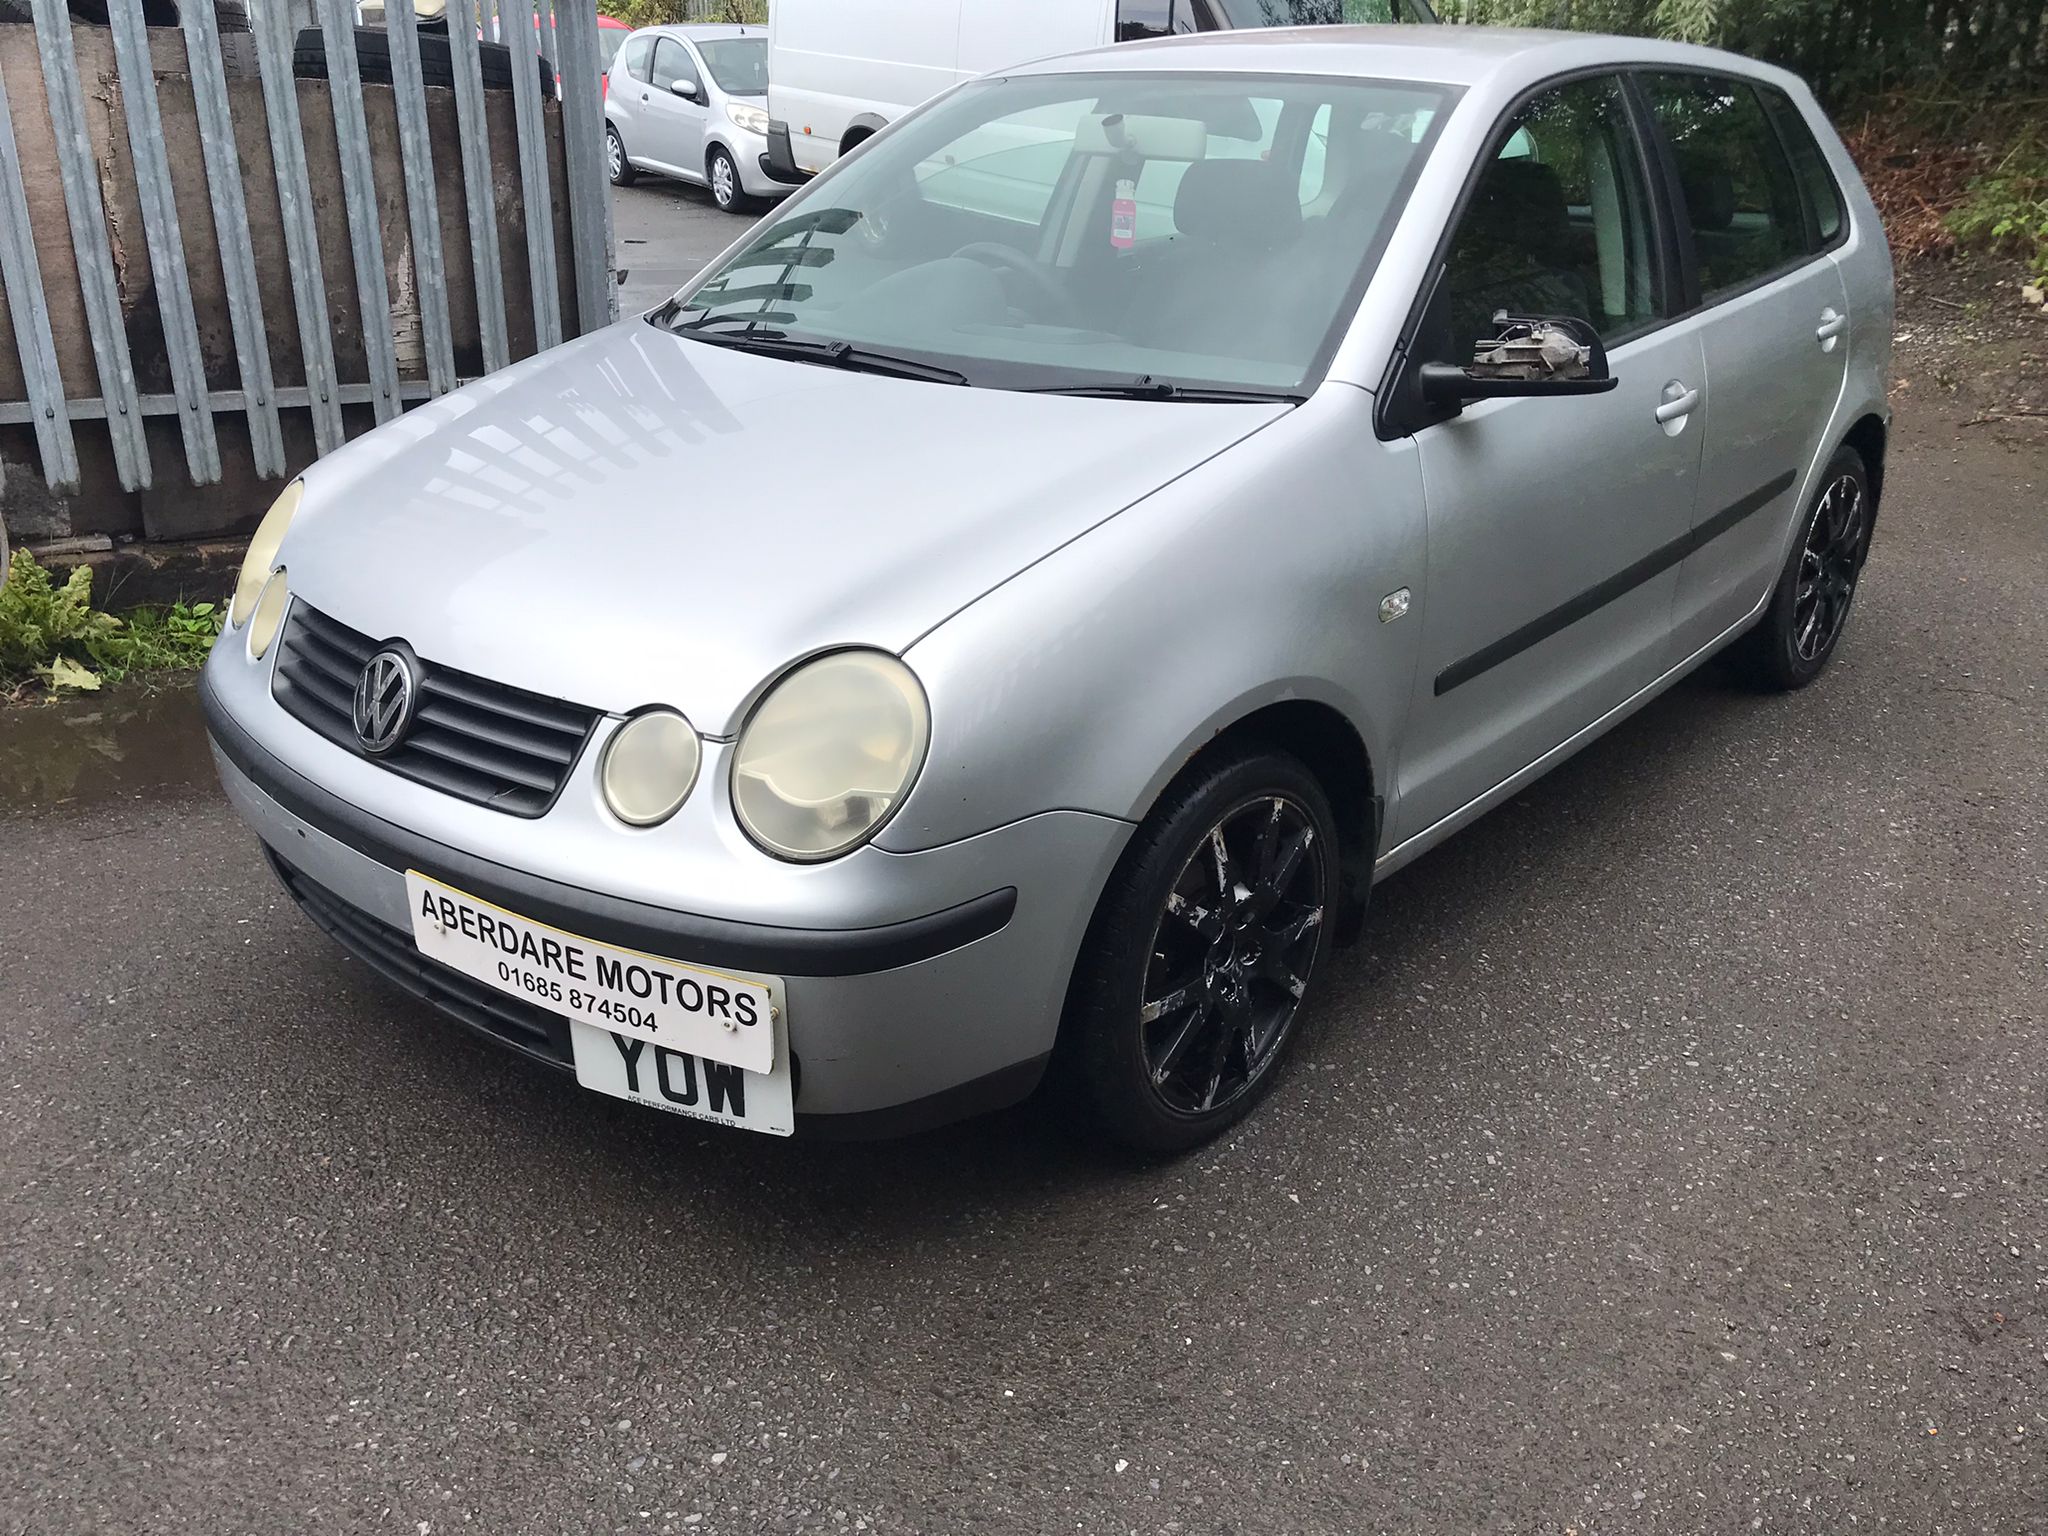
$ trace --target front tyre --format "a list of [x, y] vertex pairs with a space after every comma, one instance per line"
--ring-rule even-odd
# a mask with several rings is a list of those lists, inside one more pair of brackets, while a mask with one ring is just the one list
[[606, 130], [607, 169], [610, 182], [613, 186], [626, 187], [633, 185], [638, 180], [638, 174], [626, 154], [622, 140], [616, 128], [608, 124]]
[[1064, 1043], [1078, 1094], [1096, 1126], [1111, 1139], [1148, 1152], [1176, 1152], [1203, 1144], [1245, 1116], [1268, 1090], [1293, 1036], [1302, 1001], [1328, 946], [1326, 917], [1335, 914], [1338, 888], [1333, 816], [1321, 785], [1297, 759], [1274, 751], [1246, 747], [1199, 766], [1169, 789], [1121, 858], [1089, 928], [1069, 995]]
[[706, 167], [707, 181], [714, 203], [721, 211], [732, 213], [744, 211], [748, 201], [741, 186], [738, 167], [730, 153], [721, 146], [714, 145], [708, 153]]
[[1762, 619], [1731, 648], [1730, 656], [1738, 671], [1755, 686], [1768, 691], [1791, 691], [1805, 686], [1819, 676], [1833, 654], [1847, 620], [1869, 546], [1872, 525], [1869, 480], [1864, 462], [1855, 449], [1844, 446], [1829, 461], [1815, 499], [1802, 518], [1800, 533]]

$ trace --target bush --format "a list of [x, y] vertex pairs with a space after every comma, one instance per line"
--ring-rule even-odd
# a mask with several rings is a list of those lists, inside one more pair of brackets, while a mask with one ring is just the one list
[[16, 693], [34, 682], [51, 692], [98, 689], [104, 681], [117, 680], [132, 671], [192, 669], [203, 663], [221, 629], [223, 614], [215, 603], [178, 603], [166, 608], [138, 609], [125, 620], [92, 607], [92, 572], [85, 566], [76, 567], [61, 586], [26, 551], [16, 552], [0, 587], [0, 692]]
[[2048, 148], [2034, 129], [2025, 130], [1991, 169], [1970, 182], [1959, 205], [1947, 217], [1947, 226], [1959, 239], [2009, 248], [2020, 255], [2037, 281], [2048, 281]]

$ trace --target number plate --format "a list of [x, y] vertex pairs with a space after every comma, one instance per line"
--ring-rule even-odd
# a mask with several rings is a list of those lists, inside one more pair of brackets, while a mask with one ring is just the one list
[[609, 1033], [758, 1074], [767, 1074], [776, 1066], [776, 1023], [782, 988], [779, 978], [738, 976], [700, 968], [583, 938], [523, 917], [410, 870], [405, 875], [416, 945], [422, 954], [509, 995]]
[[763, 1075], [573, 1021], [570, 1025], [577, 1080], [582, 1087], [652, 1109], [774, 1135], [789, 1136], [794, 1130], [792, 1074], [787, 1050], [778, 1048], [775, 1069]]

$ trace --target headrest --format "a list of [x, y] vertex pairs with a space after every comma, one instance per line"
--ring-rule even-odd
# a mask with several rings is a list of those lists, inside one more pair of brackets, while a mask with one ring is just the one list
[[1732, 227], [1736, 210], [1736, 201], [1732, 175], [1719, 167], [1699, 166], [1687, 168], [1681, 176], [1681, 183], [1693, 227], [1698, 230], [1721, 231]]
[[1536, 253], [1551, 254], [1570, 242], [1569, 212], [1559, 176], [1552, 167], [1529, 159], [1496, 160], [1484, 171], [1468, 217], [1471, 225], [1493, 241], [1520, 246]]
[[1174, 223], [1181, 234], [1218, 243], [1256, 249], [1280, 245], [1299, 230], [1301, 215], [1294, 179], [1282, 176], [1269, 162], [1257, 160], [1212, 159], [1194, 162], [1183, 175], [1174, 204]]
[[1325, 175], [1327, 183], [1337, 189], [1338, 198], [1349, 205], [1369, 192], [1382, 202], [1408, 166], [1414, 154], [1414, 144], [1404, 135], [1387, 129], [1360, 127], [1341, 133], [1332, 131], [1328, 146]]

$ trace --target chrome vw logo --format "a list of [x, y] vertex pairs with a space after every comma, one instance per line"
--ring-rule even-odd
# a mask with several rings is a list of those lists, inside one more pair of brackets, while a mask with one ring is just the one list
[[365, 666], [355, 689], [353, 704], [353, 725], [363, 749], [372, 754], [384, 754], [399, 744], [411, 722], [416, 700], [417, 680], [409, 656], [395, 648], [378, 651]]

